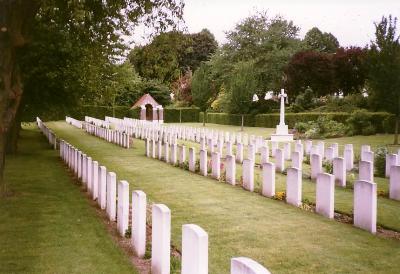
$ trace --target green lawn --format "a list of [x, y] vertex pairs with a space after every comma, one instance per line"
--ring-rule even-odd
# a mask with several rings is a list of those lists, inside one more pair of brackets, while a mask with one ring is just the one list
[[0, 273], [136, 273], [128, 258], [114, 241], [108, 233], [105, 225], [78, 186], [74, 184], [58, 156], [58, 152], [50, 149], [45, 139], [38, 130], [31, 127], [22, 130], [19, 145], [19, 154], [15, 156], [8, 156], [6, 164], [5, 177], [9, 187], [15, 194], [11, 197], [0, 200]]
[[[398, 231], [400, 231], [400, 202], [392, 200], [382, 197], [378, 197], [378, 225]], [[335, 190], [335, 210], [343, 213], [352, 214], [353, 204], [353, 190], [349, 187], [348, 188], [336, 187]], [[303, 178], [303, 185], [302, 192], [303, 198], [315, 203], [316, 187], [315, 182], [313, 182], [309, 179]], [[286, 191], [286, 176], [277, 172], [276, 175], [276, 191]], [[255, 168], [255, 173], [254, 177], [255, 185], [255, 191], [261, 193], [262, 180], [260, 168]], [[388, 179], [376, 177], [374, 179], [378, 186], [378, 190], [388, 193]], [[200, 144], [188, 141], [181, 141], [180, 139], [178, 143], [183, 144], [187, 147], [195, 147], [197, 154], [196, 159], [199, 159], [199, 154]], [[348, 173], [348, 186], [350, 186], [359, 177], [357, 172]], [[237, 164], [237, 169], [236, 176], [238, 182], [242, 175], [242, 170], [241, 165]], [[310, 165], [303, 163], [303, 174], [307, 174], [310, 175]], [[354, 143], [358, 141], [359, 136], [351, 138], [346, 140]], [[256, 155], [256, 163], [260, 164], [261, 160], [260, 155]], [[285, 164], [286, 168], [291, 166], [291, 161], [286, 161]], [[244, 158], [247, 158], [247, 148], [244, 148]], [[275, 161], [272, 156], [270, 159], [271, 163]], [[223, 152], [223, 157], [225, 154], [225, 149]], [[224, 162], [223, 158], [220, 162]]]
[[63, 122], [46, 123], [62, 138], [79, 148], [117, 174], [118, 179], [126, 179], [130, 184], [130, 190], [140, 189], [146, 192], [150, 201], [165, 204], [172, 210], [172, 244], [180, 249], [181, 243], [181, 224], [192, 223], [200, 225], [209, 233], [209, 273], [229, 273], [230, 258], [236, 256], [246, 256], [258, 261], [274, 273], [398, 273], [400, 257], [400, 242], [375, 236], [349, 225], [330, 220], [313, 213], [307, 212], [284, 203], [263, 197], [256, 193], [250, 193], [238, 187], [233, 187], [202, 176], [185, 171], [154, 159], [146, 158], [144, 154], [144, 142], [135, 139], [133, 149], [124, 149], [92, 136]]
[[[326, 149], [331, 143], [339, 143], [339, 149], [342, 153], [345, 144], [353, 144], [355, 153], [357, 156], [360, 152], [361, 145], [367, 144], [371, 145], [371, 149], [373, 150], [380, 146], [387, 146], [392, 151], [396, 153], [400, 146], [392, 146], [393, 142], [394, 134], [377, 134], [379, 135], [363, 136], [344, 137], [338, 138], [331, 138], [323, 140], [326, 144], [325, 145]], [[269, 138], [271, 134], [275, 133], [275, 128], [246, 127], [244, 127], [243, 133], [250, 135], [257, 135]], [[221, 130], [238, 133], [240, 133], [241, 128], [240, 126], [224, 125], [207, 123], [206, 128]], [[203, 127], [202, 123], [168, 123], [167, 125], [178, 125], [196, 127]], [[316, 144], [319, 140], [313, 140], [313, 143]]]

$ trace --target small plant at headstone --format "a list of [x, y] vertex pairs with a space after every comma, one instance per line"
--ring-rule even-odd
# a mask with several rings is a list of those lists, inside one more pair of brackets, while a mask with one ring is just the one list
[[151, 257], [151, 243], [147, 242], [146, 247], [145, 256], [144, 254], [144, 259], [150, 259]]
[[125, 230], [125, 232], [124, 237], [127, 238], [131, 238], [131, 227], [127, 227], [129, 228]]
[[181, 165], [181, 167], [185, 170], [189, 170], [189, 163], [187, 162], [183, 162]]
[[383, 190], [379, 190], [378, 189], [377, 194], [378, 197], [389, 198], [389, 193], [387, 191]]
[[304, 157], [303, 161], [304, 163], [309, 165], [310, 163], [310, 155], [306, 154]]
[[282, 191], [280, 192], [276, 192], [274, 197], [273, 198], [273, 199], [282, 201], [286, 199], [286, 192]]
[[386, 147], [382, 146], [376, 149], [374, 156], [375, 174], [376, 176], [381, 177], [385, 177], [386, 158], [387, 153], [388, 155], [388, 150]]
[[332, 174], [333, 172], [333, 165], [331, 161], [324, 161], [323, 163], [323, 167], [327, 173]]
[[180, 258], [177, 257], [172, 255], [170, 258], [170, 272], [173, 273], [180, 273], [181, 267], [181, 262]]
[[195, 165], [195, 172], [199, 172], [200, 170], [200, 160], [196, 160]]

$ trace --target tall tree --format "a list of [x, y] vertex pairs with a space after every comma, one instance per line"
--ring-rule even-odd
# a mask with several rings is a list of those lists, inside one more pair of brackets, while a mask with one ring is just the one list
[[257, 80], [254, 73], [253, 62], [241, 62], [237, 64], [229, 84], [230, 102], [229, 108], [231, 113], [246, 114], [250, 112], [252, 104], [252, 96], [257, 92], [258, 86]]
[[213, 35], [209, 31], [205, 29], [198, 33], [188, 34], [178, 31], [173, 31], [162, 33], [154, 38], [149, 44], [142, 46], [135, 47], [129, 54], [129, 59], [141, 76], [148, 79], [157, 79], [165, 83], [170, 84], [188, 71], [195, 71], [201, 62], [207, 61], [217, 48], [217, 43]]
[[396, 33], [397, 27], [397, 17], [393, 18], [390, 14], [389, 17], [383, 17], [379, 23], [375, 23], [375, 39], [372, 43], [369, 56], [369, 75], [368, 82], [370, 89], [370, 94], [369, 98], [372, 105], [377, 109], [381, 109], [393, 113], [396, 117], [394, 145], [399, 143], [398, 137], [400, 118], [400, 41], [399, 43], [400, 36]]
[[175, 18], [182, 16], [183, 4], [172, 0], [161, 0], [127, 1], [123, 0], [107, 1], [71, 1], [55, 0], [51, 1], [31, 0], [0, 0], [0, 113], [0, 193], [5, 193], [5, 187], [3, 176], [5, 157], [6, 136], [14, 121], [21, 102], [23, 92], [21, 76], [17, 61], [19, 57], [18, 50], [27, 44], [33, 38], [31, 34], [32, 27], [35, 23], [35, 17], [45, 15], [50, 17], [54, 20], [64, 23], [65, 31], [69, 32], [79, 38], [89, 36], [92, 41], [99, 41], [105, 46], [101, 49], [112, 58], [117, 56], [122, 34], [128, 34], [135, 23], [143, 22], [148, 25], [152, 25], [159, 29], [163, 29], [175, 22]]
[[300, 93], [304, 91], [307, 87], [311, 87], [314, 92], [317, 96], [324, 96], [332, 93], [336, 90], [335, 83], [335, 71], [331, 59], [331, 55], [322, 52], [312, 51], [302, 51], [295, 54], [287, 65], [286, 68], [286, 75], [287, 77], [286, 88], [293, 99]]
[[333, 34], [325, 32], [323, 32], [316, 27], [314, 27], [307, 32], [304, 39], [304, 42], [309, 49], [315, 50], [323, 52], [331, 53], [335, 52], [338, 47], [339, 47], [339, 43], [337, 39]]
[[204, 112], [203, 121], [203, 127], [205, 124], [205, 120], [206, 112], [208, 108], [211, 104], [212, 100], [211, 98], [215, 95], [214, 89], [210, 75], [210, 69], [207, 64], [203, 63], [196, 71], [193, 76], [192, 81], [192, 99], [195, 105], [200, 108], [200, 110]]
[[339, 48], [332, 56], [332, 62], [335, 72], [335, 83], [336, 87], [340, 90], [346, 95], [352, 93], [358, 93], [364, 88], [367, 77], [368, 72], [367, 67], [367, 50], [357, 47], [351, 47], [349, 48]]

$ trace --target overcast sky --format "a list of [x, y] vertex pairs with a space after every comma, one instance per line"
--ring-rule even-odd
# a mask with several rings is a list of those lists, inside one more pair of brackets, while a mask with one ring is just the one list
[[[189, 33], [201, 31], [204, 27], [208, 29], [213, 33], [220, 44], [226, 42], [224, 32], [233, 29], [236, 23], [257, 11], [267, 10], [270, 16], [281, 15], [286, 19], [291, 20], [300, 28], [300, 37], [304, 37], [305, 33], [311, 28], [315, 26], [324, 32], [331, 32], [339, 41], [340, 45], [345, 46], [355, 45], [358, 46], [363, 46], [369, 43], [374, 37], [374, 27], [373, 22], [380, 21], [382, 15], [390, 15], [400, 17], [400, 0], [332, 0], [330, 1], [320, 0], [216, 0], [184, 0], [185, 4], [184, 17]], [[146, 34], [140, 27], [135, 36], [135, 41], [145, 41]]]

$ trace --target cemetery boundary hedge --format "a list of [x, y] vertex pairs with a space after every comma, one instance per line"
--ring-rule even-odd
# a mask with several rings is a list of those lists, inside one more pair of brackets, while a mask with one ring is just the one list
[[[228, 125], [242, 126], [241, 125], [241, 123], [242, 115], [238, 114], [216, 113], [207, 113], [206, 118], [206, 122], [209, 123]], [[244, 116], [244, 126], [248, 126], [251, 127], [255, 126], [255, 121], [254, 116], [246, 114]], [[204, 112], [200, 112], [199, 117], [199, 122], [203, 123]]]
[[199, 121], [199, 114], [200, 112], [199, 108], [186, 107], [180, 108], [172, 108], [166, 107], [168, 108], [164, 108], [164, 121], [167, 123], [179, 123], [180, 121], [180, 114], [181, 116], [182, 122], [195, 122]]
[[[341, 112], [330, 113], [326, 112], [311, 112], [307, 113], [285, 113], [285, 121], [291, 129], [298, 122], [303, 122], [316, 121], [320, 116], [325, 116], [335, 121], [342, 123], [346, 123], [346, 120], [350, 117], [351, 113]], [[377, 133], [394, 133], [395, 116], [386, 112], [369, 112], [369, 118], [372, 124], [376, 129]], [[251, 126], [273, 128], [279, 123], [279, 113], [271, 113], [269, 114], [260, 114], [252, 116], [250, 115], [245, 115], [244, 122], [244, 126]], [[229, 125], [241, 125], [241, 115], [237, 114], [217, 113], [207, 113], [206, 122], [211, 123]], [[204, 113], [202, 111], [199, 116], [199, 122], [202, 122]]]
[[[113, 108], [110, 106], [96, 106], [84, 105], [79, 107], [65, 108], [60, 107], [56, 108], [44, 108], [39, 112], [26, 109], [23, 113], [21, 121], [27, 122], [31, 122], [35, 121], [37, 116], [41, 118], [44, 121], [49, 121], [64, 120], [66, 115], [79, 120], [83, 120], [85, 116], [95, 117], [93, 118], [103, 119], [107, 116], [113, 116]], [[164, 108], [164, 116], [165, 122], [172, 123], [174, 122], [179, 123], [180, 111], [182, 116], [182, 122], [197, 122], [199, 119], [199, 114], [200, 110], [197, 108]], [[128, 117], [136, 119], [140, 119], [140, 108], [130, 109], [130, 107], [122, 106], [115, 106], [115, 117], [119, 118]]]

